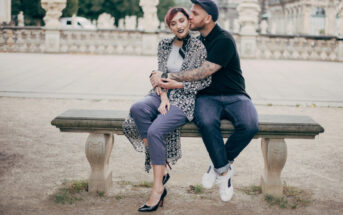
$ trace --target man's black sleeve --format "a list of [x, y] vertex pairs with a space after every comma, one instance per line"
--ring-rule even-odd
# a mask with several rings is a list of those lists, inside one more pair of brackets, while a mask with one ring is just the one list
[[218, 42], [217, 40], [211, 49], [208, 53], [207, 58], [206, 60], [213, 63], [217, 64], [223, 67], [226, 67], [229, 63], [235, 51], [235, 46], [232, 40], [231, 40], [227, 38], [223, 39], [219, 39]]

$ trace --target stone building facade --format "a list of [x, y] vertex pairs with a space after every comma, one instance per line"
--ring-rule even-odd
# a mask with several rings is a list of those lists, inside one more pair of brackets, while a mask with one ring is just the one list
[[306, 35], [331, 35], [329, 36], [339, 35], [343, 22], [340, 27], [340, 24], [342, 17], [342, 10], [343, 0], [267, 0], [267, 9], [269, 16], [269, 32], [273, 34], [278, 34], [299, 35], [297, 34]]

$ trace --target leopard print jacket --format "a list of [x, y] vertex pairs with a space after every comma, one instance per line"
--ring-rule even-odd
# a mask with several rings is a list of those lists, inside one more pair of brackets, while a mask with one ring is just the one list
[[[193, 117], [195, 102], [195, 98], [198, 91], [209, 86], [211, 82], [211, 77], [206, 77], [208, 78], [199, 81], [183, 82], [185, 88], [177, 89], [173, 89], [168, 92], [169, 96], [168, 97], [171, 104], [180, 108], [185, 114], [188, 120], [191, 121]], [[201, 41], [194, 37], [190, 37], [185, 47], [185, 57], [180, 71], [184, 71], [194, 69], [200, 67], [206, 58], [207, 54], [204, 46]], [[146, 156], [145, 163], [145, 169], [148, 173], [151, 168], [149, 152], [148, 148], [145, 147], [144, 143], [139, 134], [134, 121], [131, 116], [128, 116], [123, 123], [123, 132], [133, 146], [136, 151], [145, 152]], [[182, 157], [180, 141], [180, 129], [176, 129], [176, 130], [166, 135], [164, 138], [166, 145], [166, 155], [168, 163], [175, 164], [177, 160]], [[175, 38], [167, 38], [160, 41], [158, 47], [158, 69], [163, 72], [167, 72], [167, 64], [168, 58], [171, 52], [172, 44]], [[153, 89], [148, 93], [155, 93]]]

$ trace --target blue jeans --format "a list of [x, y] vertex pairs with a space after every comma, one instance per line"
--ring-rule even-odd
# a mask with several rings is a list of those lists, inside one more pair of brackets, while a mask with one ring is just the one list
[[[202, 138], [217, 173], [221, 174], [227, 171], [229, 167], [229, 162], [233, 161], [239, 154], [249, 143], [258, 131], [258, 118], [256, 109], [249, 98], [244, 95], [221, 95], [217, 96], [207, 95], [200, 95], [196, 100], [194, 118], [195, 116], [195, 121], [202, 136]], [[235, 128], [234, 133], [230, 136], [225, 145], [220, 129], [220, 120], [224, 118], [230, 120]]]

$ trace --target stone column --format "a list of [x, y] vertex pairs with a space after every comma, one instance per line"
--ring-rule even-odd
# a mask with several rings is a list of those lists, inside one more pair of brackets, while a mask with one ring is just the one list
[[59, 52], [60, 33], [59, 30], [61, 26], [60, 21], [59, 23], [59, 18], [62, 14], [62, 10], [65, 8], [66, 4], [66, 0], [41, 0], [41, 4], [44, 9], [45, 9], [46, 13], [44, 19], [46, 32], [45, 30], [45, 51], [48, 52]]
[[284, 24], [285, 22], [284, 27], [284, 32], [285, 34], [289, 34], [290, 18], [291, 17], [290, 10], [288, 9], [286, 9], [284, 15]]
[[143, 54], [150, 55], [155, 55], [157, 52], [158, 40], [156, 32], [158, 28], [159, 22], [157, 16], [157, 6], [159, 2], [159, 0], [140, 0], [140, 6], [142, 7], [144, 15], [142, 22], [142, 27], [145, 32], [143, 36], [142, 51]]
[[[337, 10], [338, 20], [337, 27], [338, 25], [338, 27], [337, 31], [338, 37], [343, 38], [343, 2], [341, 2]], [[343, 40], [339, 40], [338, 43], [338, 57], [339, 61], [343, 61]]]
[[113, 134], [99, 134], [91, 133], [88, 137], [86, 143], [85, 150], [86, 156], [90, 164], [91, 168], [91, 172], [89, 177], [88, 184], [89, 192], [102, 192], [107, 193], [112, 185], [112, 172], [109, 166], [110, 157], [114, 142], [114, 138]]
[[262, 138], [261, 146], [264, 159], [264, 173], [261, 179], [261, 185], [263, 194], [267, 194], [272, 195], [276, 197], [281, 197], [283, 193], [283, 186], [281, 180], [281, 172], [285, 164], [287, 157], [287, 147], [284, 139], [276, 139]]
[[240, 32], [241, 38], [240, 53], [242, 57], [252, 58], [256, 57], [256, 38], [257, 34], [256, 31], [258, 27], [258, 15], [260, 11], [260, 8], [257, 0], [242, 0], [240, 4], [239, 4], [237, 8], [239, 15], [239, 22], [241, 26]]
[[328, 35], [333, 36], [335, 33], [336, 14], [336, 10], [335, 8], [331, 6], [332, 7], [327, 7], [325, 10], [326, 15], [325, 22], [325, 34]]
[[304, 5], [302, 9], [303, 14], [302, 21], [302, 34], [310, 34], [311, 32], [312, 18], [311, 13], [312, 15], [312, 9], [311, 5]]
[[338, 21], [337, 25], [338, 29], [337, 28], [337, 33], [340, 38], [343, 38], [343, 2], [341, 2], [337, 10], [338, 20], [336, 21]]
[[3, 23], [8, 24], [11, 22], [11, 0], [1, 0], [0, 3], [0, 27]]

